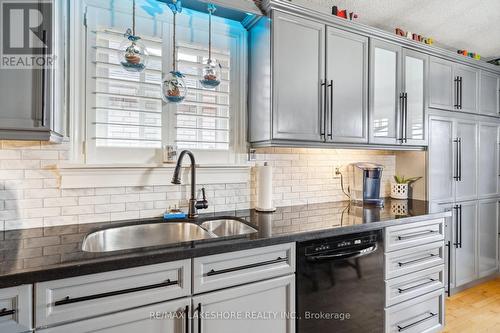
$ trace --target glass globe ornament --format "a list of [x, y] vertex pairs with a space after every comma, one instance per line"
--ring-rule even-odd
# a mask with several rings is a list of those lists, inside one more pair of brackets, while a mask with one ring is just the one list
[[200, 82], [203, 87], [207, 89], [214, 89], [220, 85], [221, 81], [221, 65], [217, 61], [213, 59], [209, 59], [203, 68], [202, 79], [200, 79]]
[[133, 72], [142, 72], [146, 67], [147, 58], [148, 56], [146, 48], [142, 42], [140, 41], [140, 37], [132, 35], [129, 31], [126, 34], [127, 39], [122, 42], [119, 49], [119, 56], [120, 62], [123, 68], [128, 71]]
[[177, 71], [171, 71], [166, 79], [162, 83], [162, 96], [165, 102], [174, 103], [178, 103], [183, 101], [186, 96], [187, 92], [187, 88], [186, 84], [184, 80], [184, 76], [181, 72]]

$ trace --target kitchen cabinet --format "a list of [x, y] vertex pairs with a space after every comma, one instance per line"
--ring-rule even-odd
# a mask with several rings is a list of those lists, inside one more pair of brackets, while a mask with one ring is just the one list
[[477, 199], [478, 159], [478, 126], [477, 121], [457, 118], [451, 118], [436, 116], [429, 117], [429, 154], [428, 163], [429, 176], [428, 180], [429, 196], [430, 201], [450, 202], [472, 200]]
[[484, 71], [481, 71], [480, 74], [480, 101], [479, 99], [480, 106], [479, 110], [481, 114], [493, 116], [500, 116], [500, 107], [499, 103], [500, 93], [500, 77], [492, 73]]
[[[291, 333], [295, 332], [295, 319], [290, 316], [295, 310], [295, 279], [292, 275], [246, 285], [200, 295], [193, 297], [193, 306], [196, 310], [193, 328], [193, 333], [213, 333], [230, 332], [249, 333], [258, 332]], [[197, 320], [195, 319], [201, 312], [202, 318]], [[226, 317], [232, 313], [234, 317]], [[209, 317], [218, 315], [221, 317]], [[278, 317], [268, 317], [274, 315]]]
[[434, 57], [430, 57], [429, 72], [429, 107], [434, 108], [441, 109], [454, 110], [456, 106], [455, 98], [453, 70], [453, 62]]
[[478, 271], [479, 277], [487, 276], [497, 272], [498, 270], [498, 254], [497, 250], [498, 246], [498, 199], [493, 199], [479, 200], [478, 239]]
[[334, 142], [351, 142], [368, 143], [368, 38], [331, 27], [327, 27], [326, 52], [326, 68], [327, 88], [327, 107], [327, 140]]
[[32, 330], [32, 285], [22, 285], [20, 286], [0, 289], [0, 332], [18, 333], [31, 332]]
[[455, 228], [453, 228], [453, 235], [455, 250], [455, 261], [453, 265], [455, 272], [455, 286], [457, 287], [463, 285], [476, 279], [477, 277], [476, 271], [477, 255], [477, 209], [478, 206], [477, 201], [471, 201], [458, 203], [454, 206], [455, 214]]
[[456, 182], [456, 186], [455, 201], [459, 201], [472, 200], [477, 198], [477, 139], [478, 127], [477, 122], [459, 119], [455, 120], [456, 133], [454, 136], [454, 140], [456, 160]]
[[371, 44], [370, 89], [370, 99], [371, 103], [370, 114], [370, 142], [384, 144], [421, 145], [425, 145], [426, 141], [425, 102], [425, 86], [427, 74], [428, 56], [418, 52], [405, 49], [397, 45], [373, 39]]
[[425, 145], [427, 128], [426, 123], [425, 105], [426, 95], [426, 87], [428, 68], [428, 56], [418, 52], [406, 49], [403, 49], [403, 88], [405, 103], [404, 125], [405, 143], [413, 145]]
[[499, 153], [498, 151], [499, 147], [498, 134], [499, 124], [492, 122], [485, 122], [481, 121], [479, 124], [479, 155], [478, 190], [480, 198], [486, 198], [498, 195], [499, 162]]
[[479, 75], [479, 70], [472, 67], [453, 62], [435, 57], [431, 57], [429, 69], [429, 107], [439, 109], [472, 113], [477, 113], [478, 109], [478, 97]]
[[273, 16], [273, 86], [273, 138], [303, 141], [321, 141], [325, 140], [324, 102], [326, 85], [324, 68], [325, 54], [325, 25], [314, 21], [279, 12], [275, 12]]
[[189, 321], [189, 311], [191, 303], [191, 298], [182, 299], [171, 301], [120, 312], [108, 315], [41, 330], [36, 331], [42, 333], [65, 333], [69, 332], [76, 333], [135, 333], [139, 332], [150, 333], [188, 333], [190, 324]]
[[[37, 140], [61, 142], [65, 134], [66, 115], [65, 100], [66, 83], [65, 85], [65, 61], [66, 43], [65, 38], [66, 25], [67, 1], [58, 1], [53, 3], [51, 15], [53, 19], [52, 32], [51, 36], [47, 36], [45, 31], [41, 38], [52, 43], [53, 66], [41, 69], [0, 68], [0, 99], [2, 103], [2, 111], [0, 115], [0, 139], [29, 140]], [[30, 56], [38, 56], [36, 53]]]
[[448, 118], [438, 117], [432, 116], [429, 120], [429, 139], [428, 162], [428, 197], [430, 201], [449, 202], [454, 201], [455, 195], [455, 167], [456, 163], [454, 147], [454, 121]]
[[375, 39], [371, 41], [370, 68], [370, 141], [374, 143], [387, 144], [393, 144], [403, 141], [401, 125], [402, 127], [401, 86], [401, 54], [402, 50], [400, 46]]
[[266, 144], [321, 145], [339, 143], [368, 143], [368, 37], [328, 26], [316, 21], [274, 10], [271, 14], [272, 20], [260, 20], [250, 31], [250, 50], [249, 129], [249, 140], [256, 145]]

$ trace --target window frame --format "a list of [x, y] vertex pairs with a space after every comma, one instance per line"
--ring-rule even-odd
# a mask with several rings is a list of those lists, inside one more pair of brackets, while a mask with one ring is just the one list
[[[131, 14], [128, 4], [119, 3], [118, 8], [111, 9], [108, 4], [100, 4], [95, 0], [80, 1], [70, 8], [70, 59], [69, 63], [70, 81], [69, 85], [70, 113], [70, 134], [72, 149], [70, 159], [71, 163], [92, 165], [105, 164], [129, 164], [133, 163], [139, 165], [154, 163], [162, 163], [162, 149], [155, 149], [154, 153], [150, 152], [144, 154], [152, 157], [147, 160], [143, 160], [137, 163], [121, 158], [126, 154], [130, 155], [130, 149], [110, 149], [110, 154], [113, 154], [112, 159], [104, 160], [95, 160], [89, 147], [89, 142], [87, 138], [88, 124], [86, 103], [88, 90], [85, 83], [76, 78], [87, 77], [87, 34], [91, 29], [87, 24], [87, 14], [90, 6], [111, 10], [117, 10], [124, 14]], [[197, 158], [198, 163], [206, 165], [238, 165], [246, 162], [246, 150], [247, 146], [246, 137], [247, 64], [248, 50], [247, 39], [248, 35], [246, 30], [242, 27], [228, 32], [235, 41], [235, 50], [231, 50], [231, 92], [230, 97], [231, 113], [229, 129], [229, 151], [191, 149]], [[175, 116], [173, 106], [168, 104], [163, 104], [162, 119], [162, 124], [168, 124], [162, 131], [162, 147], [166, 145], [176, 145], [172, 141], [175, 136]], [[184, 13], [178, 17], [178, 24], [183, 28], [208, 30], [208, 15], [204, 18], [196, 13], [196, 20]], [[162, 60], [163, 75], [171, 69], [171, 41], [163, 41]], [[168, 20], [165, 24], [170, 40], [171, 36], [171, 14], [165, 5], [164, 15], [168, 15]], [[221, 31], [221, 22], [225, 19], [214, 18], [214, 31]], [[145, 18], [149, 18], [142, 10], [138, 10], [137, 15]], [[117, 29], [121, 27], [112, 27]]]

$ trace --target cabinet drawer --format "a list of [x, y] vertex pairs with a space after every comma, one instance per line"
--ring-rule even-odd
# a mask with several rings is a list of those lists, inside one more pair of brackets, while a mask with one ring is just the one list
[[295, 243], [288, 243], [279, 245], [241, 251], [227, 253], [203, 257], [193, 259], [193, 293], [199, 293], [219, 289], [241, 284], [289, 274], [295, 272]]
[[32, 327], [32, 285], [22, 285], [16, 287], [0, 289], [0, 332], [18, 333], [31, 331]]
[[385, 279], [389, 279], [439, 265], [444, 265], [444, 241], [439, 241], [433, 243], [422, 245], [407, 249], [388, 253], [385, 254]]
[[35, 311], [37, 328], [43, 327], [60, 323], [84, 319], [126, 309], [154, 303], [189, 295], [191, 291], [191, 282], [190, 278], [191, 272], [190, 259], [179, 261], [159, 264], [76, 277], [39, 283], [35, 284], [36, 306]]
[[436, 266], [431, 268], [420, 271], [389, 280], [385, 281], [386, 287], [386, 307], [409, 300], [435, 290], [444, 288], [444, 266]]
[[386, 239], [385, 251], [388, 252], [430, 243], [444, 239], [444, 219], [437, 219], [418, 223], [389, 227], [385, 228], [385, 241]]
[[444, 288], [425, 295], [397, 305], [385, 309], [385, 333], [425, 333], [438, 332], [444, 328]]

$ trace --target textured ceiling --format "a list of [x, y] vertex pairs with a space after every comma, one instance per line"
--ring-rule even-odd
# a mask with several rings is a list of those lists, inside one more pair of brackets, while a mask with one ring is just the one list
[[435, 38], [437, 45], [453, 50], [464, 49], [478, 53], [484, 58], [500, 57], [500, 0], [362, 0], [292, 0], [292, 2], [303, 5], [329, 13], [332, 5], [336, 5], [343, 9], [346, 8], [359, 14], [359, 22], [393, 32], [396, 26], [424, 36]]

